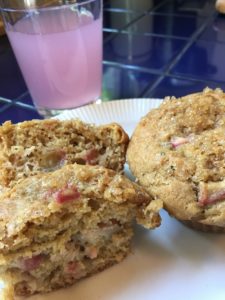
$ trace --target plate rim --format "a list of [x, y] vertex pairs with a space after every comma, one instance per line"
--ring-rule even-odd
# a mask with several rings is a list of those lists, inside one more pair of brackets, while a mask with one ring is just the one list
[[[103, 101], [99, 103], [93, 103], [82, 106], [76, 107], [78, 108], [68, 109], [53, 117], [52, 118], [52, 119], [56, 119], [65, 120], [64, 117], [69, 117], [69, 119], [72, 119], [70, 115], [71, 114], [78, 112], [82, 113], [86, 110], [98, 110], [101, 106], [102, 110], [108, 106], [118, 106], [122, 105], [127, 104], [130, 106], [140, 106], [145, 104], [149, 104], [152, 102], [156, 101], [161, 102], [158, 104], [160, 104], [165, 100], [162, 98], [125, 98], [123, 99], [114, 99], [107, 101]], [[151, 107], [150, 106], [149, 111], [158, 107], [158, 106], [155, 107]], [[79, 119], [79, 117], [74, 117], [74, 119], [77, 118]], [[121, 116], [124, 114], [122, 113], [119, 115]], [[89, 122], [85, 120], [84, 120], [84, 122]], [[88, 123], [93, 123], [94, 122], [90, 122]], [[115, 122], [117, 122], [116, 119]]]

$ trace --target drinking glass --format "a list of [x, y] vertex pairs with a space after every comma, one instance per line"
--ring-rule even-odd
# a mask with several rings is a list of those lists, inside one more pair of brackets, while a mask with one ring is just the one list
[[31, 0], [0, 0], [1, 11], [4, 21], [6, 32], [15, 55], [34, 103], [38, 111], [42, 116], [47, 117], [57, 114], [62, 111], [78, 107], [92, 102], [99, 101], [101, 94], [102, 72], [102, 0], [75, 0], [71, 1]]

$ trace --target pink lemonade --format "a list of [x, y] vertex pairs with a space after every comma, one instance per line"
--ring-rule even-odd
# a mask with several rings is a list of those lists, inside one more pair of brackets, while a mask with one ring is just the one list
[[96, 100], [100, 97], [101, 93], [102, 65], [102, 21], [101, 17], [95, 20], [90, 12], [78, 12], [65, 7], [60, 9], [48, 10], [42, 10], [37, 14], [34, 13], [28, 17], [22, 19], [12, 26], [7, 28], [7, 33], [19, 65], [34, 102], [38, 108], [57, 109], [66, 109], [80, 106]]

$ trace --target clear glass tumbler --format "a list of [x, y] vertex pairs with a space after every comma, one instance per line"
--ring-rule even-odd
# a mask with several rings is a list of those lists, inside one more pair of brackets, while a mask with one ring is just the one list
[[4, 21], [6, 32], [36, 108], [42, 116], [47, 117], [58, 114], [60, 112], [94, 102], [100, 99], [101, 94], [102, 74], [102, 0], [75, 0], [71, 1], [31, 0], [0, 0], [1, 11]]

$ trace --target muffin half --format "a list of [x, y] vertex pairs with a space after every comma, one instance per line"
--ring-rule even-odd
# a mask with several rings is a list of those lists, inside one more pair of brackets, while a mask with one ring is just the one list
[[8, 191], [0, 196], [0, 272], [2, 278], [10, 288], [8, 290], [19, 296], [26, 296], [41, 292], [46, 292], [69, 285], [84, 277], [88, 276], [121, 261], [129, 252], [133, 231], [132, 227], [135, 220], [147, 228], [154, 228], [160, 224], [159, 209], [152, 201], [147, 192], [142, 188], [116, 172], [99, 166], [84, 166], [75, 164], [66, 166], [56, 171], [29, 177], [23, 180]]
[[65, 165], [73, 163], [96, 165], [101, 165], [105, 167], [119, 171], [123, 170], [127, 146], [129, 140], [127, 135], [121, 127], [117, 124], [112, 124], [100, 126], [96, 126], [84, 123], [78, 120], [61, 121], [54, 119], [49, 120], [35, 120], [14, 124], [9, 121], [5, 122], [0, 128], [0, 192], [6, 188], [11, 187], [19, 180], [39, 173], [52, 171], [60, 168]]

